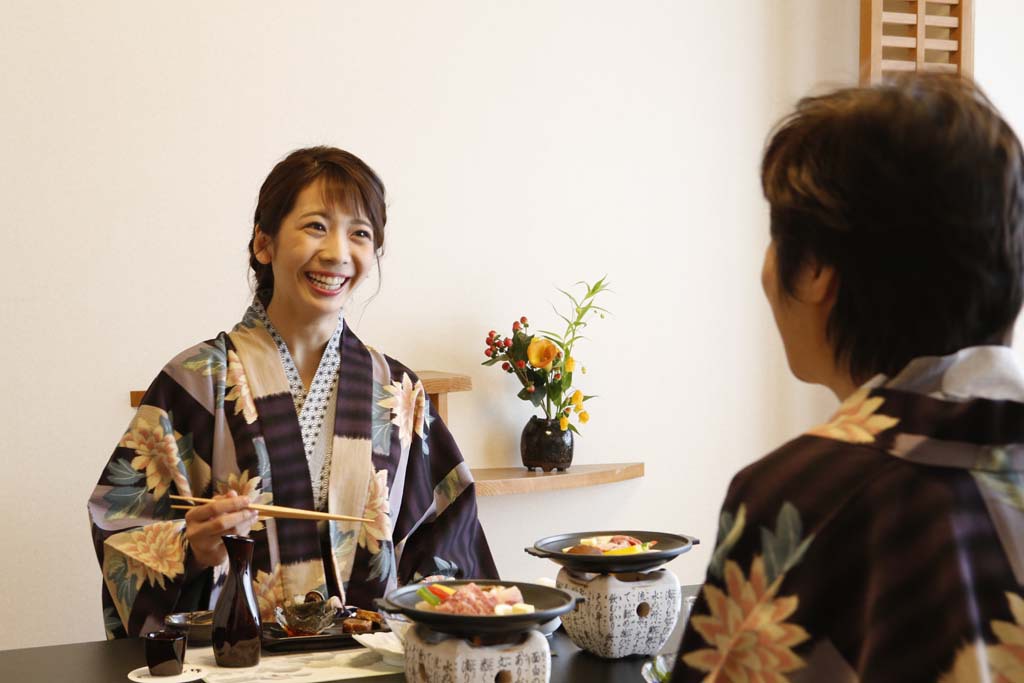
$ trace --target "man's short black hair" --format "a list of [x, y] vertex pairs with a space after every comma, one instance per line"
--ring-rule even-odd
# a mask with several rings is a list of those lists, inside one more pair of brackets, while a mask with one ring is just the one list
[[949, 76], [917, 75], [870, 88], [852, 88], [800, 101], [795, 112], [781, 122], [768, 142], [762, 164], [762, 187], [771, 207], [771, 234], [776, 246], [780, 290], [792, 296], [795, 277], [805, 264], [832, 266], [837, 274], [837, 292], [826, 330], [838, 363], [860, 382], [879, 372], [892, 375], [917, 356], [945, 355], [972, 345], [1003, 343], [1010, 333], [1024, 297], [1024, 176], [1021, 143], [981, 90], [967, 80]]

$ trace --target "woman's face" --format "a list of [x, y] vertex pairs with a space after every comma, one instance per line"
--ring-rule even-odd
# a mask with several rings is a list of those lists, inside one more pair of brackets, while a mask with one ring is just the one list
[[316, 180], [298, 194], [293, 208], [283, 219], [277, 236], [271, 240], [265, 233], [257, 232], [256, 257], [261, 263], [270, 264], [274, 273], [273, 307], [298, 321], [313, 322], [319, 319], [336, 318], [354, 290], [370, 271], [375, 259], [373, 228], [363, 213], [354, 214], [346, 207], [326, 205], [321, 180]]

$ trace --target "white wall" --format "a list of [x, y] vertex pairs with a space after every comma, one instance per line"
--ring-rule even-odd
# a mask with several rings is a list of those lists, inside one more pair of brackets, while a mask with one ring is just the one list
[[[553, 287], [609, 274], [616, 293], [604, 302], [616, 315], [593, 326], [593, 340], [579, 348], [594, 415], [575, 451], [577, 464], [643, 460], [648, 472], [642, 480], [553, 494], [482, 499], [479, 510], [501, 571], [510, 579], [554, 575], [556, 567], [521, 552], [539, 536], [584, 528], [639, 527], [695, 534], [705, 544], [671, 565], [685, 583], [699, 583], [714, 539], [718, 508], [731, 473], [831, 409], [831, 399], [790, 379], [757, 280], [768, 228], [756, 170], [765, 134], [798, 96], [819, 85], [853, 83], [857, 57], [857, 3], [852, 0], [669, 2], [558, 1], [484, 2], [127, 3], [9, 0], [0, 7], [0, 201], [4, 209], [4, 266], [1, 270], [4, 372], [0, 545], [6, 550], [0, 593], [0, 649], [102, 638], [97, 571], [84, 502], [128, 420], [127, 390], [144, 386], [177, 350], [233, 325], [248, 301], [245, 249], [257, 187], [274, 162], [292, 148], [322, 142], [362, 155], [382, 175], [390, 195], [389, 241], [380, 295], [348, 315], [362, 338], [417, 368], [469, 372], [476, 389], [450, 398], [451, 427], [473, 466], [517, 465], [519, 431], [530, 414], [505, 375], [478, 365], [485, 331], [525, 314], [544, 326], [555, 324], [548, 303], [561, 303]], [[979, 67], [1002, 73], [1012, 45], [1011, 1], [979, 7], [979, 37]], [[993, 85], [1024, 128], [1024, 111], [1009, 74]], [[41, 601], [61, 604], [59, 621], [34, 615]]]

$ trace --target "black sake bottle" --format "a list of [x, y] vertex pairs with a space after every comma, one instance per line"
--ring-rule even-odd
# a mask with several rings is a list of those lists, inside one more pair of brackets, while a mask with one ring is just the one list
[[252, 587], [251, 570], [254, 542], [251, 538], [233, 535], [222, 536], [228, 554], [229, 568], [225, 583], [217, 600], [213, 617], [212, 643], [217, 665], [223, 667], [249, 667], [257, 665], [260, 660], [261, 636], [261, 624], [258, 604]]

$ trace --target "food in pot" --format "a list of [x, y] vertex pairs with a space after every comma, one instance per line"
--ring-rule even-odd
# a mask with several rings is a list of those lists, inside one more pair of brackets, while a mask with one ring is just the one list
[[417, 590], [417, 596], [422, 599], [416, 605], [416, 609], [453, 614], [475, 616], [503, 616], [513, 614], [526, 614], [535, 612], [534, 606], [523, 602], [523, 597], [518, 587], [491, 586], [481, 587], [474, 583], [468, 583], [456, 589], [439, 584], [427, 584]]
[[[579, 544], [562, 549], [562, 553], [577, 554], [587, 554], [613, 556], [638, 554], [652, 551], [658, 540], [645, 542], [629, 535], [610, 535], [581, 538]], [[584, 548], [591, 548], [597, 551], [584, 550]]]

